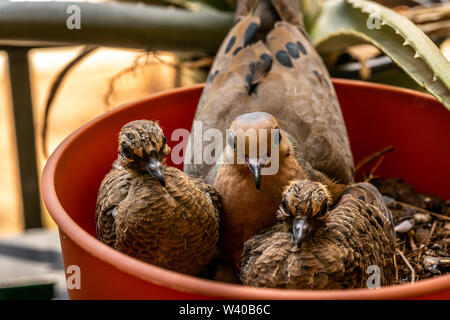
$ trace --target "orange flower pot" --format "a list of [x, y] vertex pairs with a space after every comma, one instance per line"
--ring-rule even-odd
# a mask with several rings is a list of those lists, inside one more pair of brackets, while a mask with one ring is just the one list
[[[56, 150], [47, 163], [42, 180], [42, 192], [45, 204], [59, 228], [64, 264], [71, 283], [68, 296], [72, 299], [252, 299], [361, 299], [450, 298], [450, 274], [412, 284], [397, 285], [376, 289], [328, 290], [324, 291], [267, 289], [228, 284], [207, 280], [172, 272], [140, 261], [112, 249], [96, 239], [94, 218], [97, 193], [100, 183], [117, 154], [117, 138], [120, 128], [129, 121], [142, 118], [158, 120], [169, 138], [174, 128], [190, 128], [203, 85], [158, 94], [113, 110], [88, 123], [70, 135]], [[435, 194], [446, 199], [450, 198], [450, 172], [449, 168], [450, 114], [444, 107], [429, 95], [409, 90], [348, 80], [333, 80], [342, 107], [356, 163], [366, 156], [393, 144], [395, 152], [388, 154], [377, 172], [384, 178], [398, 177], [415, 186], [418, 191]], [[74, 283], [75, 272], [79, 281]], [[172, 146], [178, 142], [168, 142]]]

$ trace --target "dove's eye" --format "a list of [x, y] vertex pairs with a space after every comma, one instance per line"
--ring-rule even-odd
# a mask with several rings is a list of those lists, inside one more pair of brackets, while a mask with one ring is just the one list
[[280, 132], [279, 128], [276, 128], [275, 131], [275, 136], [274, 143], [275, 145], [279, 145], [280, 142], [282, 137]]
[[234, 136], [232, 132], [231, 131], [228, 137], [228, 144], [229, 142], [230, 146], [233, 146], [233, 149], [236, 150], [237, 150], [237, 146], [236, 141], [234, 138]]

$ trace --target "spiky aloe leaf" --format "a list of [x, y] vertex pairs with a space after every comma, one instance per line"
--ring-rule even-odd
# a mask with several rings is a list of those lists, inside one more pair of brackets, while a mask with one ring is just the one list
[[309, 28], [314, 24], [312, 23], [316, 20], [320, 13], [322, 5], [323, 0], [300, 0], [300, 6], [303, 17], [303, 20], [306, 28], [309, 32]]
[[418, 28], [414, 24], [404, 17], [385, 7], [370, 1], [360, 0], [336, 0], [325, 2], [319, 15], [310, 31], [311, 38], [318, 51], [323, 55], [342, 50], [351, 45], [363, 42], [371, 43], [380, 49], [386, 54], [413, 79], [430, 93], [450, 111], [450, 64], [431, 40]]

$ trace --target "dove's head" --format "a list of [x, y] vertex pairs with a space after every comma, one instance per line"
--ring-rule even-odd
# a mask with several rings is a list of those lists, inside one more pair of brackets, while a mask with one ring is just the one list
[[132, 170], [139, 172], [147, 172], [160, 182], [162, 186], [165, 186], [164, 171], [163, 167], [166, 155], [170, 154], [170, 148], [167, 144], [165, 135], [159, 125], [155, 122], [147, 120], [137, 120], [128, 123], [122, 127], [119, 136], [119, 158], [122, 165]]
[[234, 163], [242, 173], [249, 172], [252, 174], [256, 188], [259, 192], [263, 177], [261, 173], [262, 168], [275, 168], [270, 172], [276, 173], [286, 157], [293, 156], [293, 148], [288, 138], [280, 129], [278, 122], [275, 117], [268, 113], [264, 112], [256, 112], [243, 114], [234, 119], [229, 130], [229, 134], [227, 140], [228, 148], [234, 150]]
[[277, 213], [277, 217], [282, 220], [287, 220], [292, 222], [292, 230], [296, 244], [299, 246], [303, 240], [309, 233], [314, 222], [322, 221], [332, 202], [331, 196], [326, 186], [320, 183], [306, 180], [298, 180], [292, 182], [288, 185], [283, 193], [283, 201]]

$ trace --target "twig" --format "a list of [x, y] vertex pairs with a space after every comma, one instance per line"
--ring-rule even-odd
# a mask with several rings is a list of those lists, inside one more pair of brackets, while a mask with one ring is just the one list
[[394, 253], [394, 257], [392, 258], [394, 258], [395, 274], [395, 280], [397, 284], [398, 281], [398, 276], [399, 274], [398, 267], [396, 259], [396, 255]]
[[[428, 213], [433, 216], [437, 218], [438, 219], [443, 220], [450, 221], [450, 217], [443, 215], [439, 214], [429, 211], [426, 210], [427, 212]], [[426, 209], [422, 209], [424, 210]]]
[[[426, 241], [425, 240], [425, 245], [428, 245], [429, 244], [436, 227], [437, 223], [437, 221], [435, 220], [432, 225], [432, 227]], [[417, 260], [420, 260], [422, 253], [423, 252], [420, 252], [417, 258]]]
[[[422, 273], [424, 270], [420, 263], [414, 262], [416, 261], [410, 261], [410, 262], [418, 273]], [[417, 275], [415, 280], [416, 282], [419, 278], [419, 275]]]
[[408, 259], [413, 257], [424, 252], [428, 247], [436, 243], [439, 243], [439, 241], [435, 241], [430, 243], [422, 245], [422, 247], [421, 248], [416, 250], [416, 251], [411, 252], [406, 256]]
[[53, 103], [58, 92], [62, 85], [63, 81], [71, 70], [86, 57], [98, 48], [98, 46], [88, 45], [82, 48], [81, 52], [64, 67], [57, 75], [51, 86], [49, 94], [47, 98], [44, 116], [44, 121], [41, 133], [42, 141], [41, 145], [44, 156], [46, 157], [48, 156], [47, 149], [47, 131], [50, 111]]
[[364, 182], [368, 182], [377, 177], [374, 174], [383, 161], [385, 157], [385, 155], [382, 155], [377, 161], [370, 171], [366, 178], [365, 177]]
[[[182, 67], [187, 67], [191, 69], [199, 68], [191, 61], [185, 62], [171, 63], [164, 60], [160, 58], [157, 54], [153, 53], [153, 58], [158, 61], [162, 64], [164, 64], [173, 68], [178, 72], [181, 72]], [[194, 81], [198, 82], [202, 82], [203, 80], [199, 78], [194, 77]], [[193, 63], [192, 64], [192, 65], [189, 64]]]
[[410, 245], [412, 250], [415, 251], [417, 250], [417, 247], [414, 241], [412, 233], [413, 230], [409, 230], [407, 234]]
[[394, 147], [391, 145], [365, 158], [358, 163], [355, 168], [355, 172], [356, 172], [369, 163], [375, 159], [378, 158], [383, 155], [394, 150]]
[[408, 208], [412, 208], [418, 211], [422, 211], [422, 213], [425, 213], [435, 217], [440, 220], [443, 220], [450, 221], [450, 217], [440, 214], [433, 212], [423, 208], [417, 207], [413, 205], [403, 202], [396, 200], [393, 202], [396, 203], [404, 207]]
[[[190, 61], [179, 63], [175, 63], [169, 62], [163, 59], [159, 56], [157, 52], [149, 51], [145, 51], [145, 53], [136, 57], [133, 62], [130, 66], [120, 71], [114, 75], [110, 78], [108, 88], [104, 96], [104, 103], [107, 110], [111, 105], [111, 98], [115, 90], [115, 85], [118, 80], [128, 74], [136, 75], [136, 71], [139, 67], [143, 67], [148, 66], [154, 64], [163, 64], [175, 69], [177, 72], [181, 72], [181, 68], [185, 67], [193, 69], [205, 66], [211, 64], [211, 60], [204, 59], [206, 60], [201, 59], [198, 61]], [[199, 78], [194, 77], [194, 82], [201, 82], [204, 80]], [[154, 59], [149, 62], [149, 58]]]
[[408, 260], [400, 250], [397, 250], [397, 252], [402, 258], [410, 270], [411, 272], [411, 283], [414, 283], [415, 281], [415, 271], [411, 265]]
[[110, 100], [111, 96], [112, 96], [115, 89], [115, 85], [116, 81], [127, 74], [132, 73], [130, 74], [135, 74], [137, 68], [139, 67], [140, 61], [142, 58], [146, 58], [145, 63], [146, 64], [148, 64], [148, 57], [151, 53], [147, 51], [142, 54], [143, 55], [138, 55], [130, 66], [120, 71], [114, 75], [110, 78], [108, 87], [107, 91], [104, 96], [104, 101], [106, 109], [111, 105]]
[[195, 61], [187, 61], [182, 63], [184, 67], [191, 68], [196, 68], [209, 67], [211, 66], [213, 62], [213, 58], [211, 57], [206, 57]]
[[434, 221], [430, 232], [427, 238], [426, 244], [427, 243], [429, 243], [435, 230], [437, 223], [437, 221]]
[[370, 171], [369, 174], [369, 175], [373, 176], [375, 172], [384, 160], [385, 159], [385, 155], [382, 155], [377, 161]]

